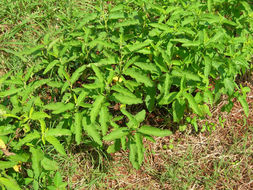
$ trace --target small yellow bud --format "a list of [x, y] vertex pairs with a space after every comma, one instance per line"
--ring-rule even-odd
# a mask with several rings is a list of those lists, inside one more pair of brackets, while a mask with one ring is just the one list
[[123, 108], [127, 106], [125, 104], [121, 104], [120, 107], [121, 108]]
[[6, 146], [3, 140], [0, 138], [0, 149], [5, 150], [6, 150]]
[[18, 165], [13, 166], [13, 168], [16, 172], [20, 172], [21, 170], [21, 165], [20, 164]]
[[118, 76], [114, 76], [116, 77], [113, 77], [113, 81], [115, 82], [119, 81], [117, 82], [122, 82], [123, 81], [121, 77], [119, 78]]

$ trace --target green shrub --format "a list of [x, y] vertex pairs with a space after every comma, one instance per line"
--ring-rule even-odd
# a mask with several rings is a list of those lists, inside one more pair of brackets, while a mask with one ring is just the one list
[[[224, 107], [224, 111], [229, 111], [233, 104], [232, 100], [237, 97], [244, 110], [246, 116], [250, 113], [246, 100], [247, 87], [238, 86], [235, 81], [237, 76], [245, 74], [250, 67], [252, 52], [252, 22], [253, 14], [250, 2], [239, 0], [228, 0], [190, 1], [180, 0], [160, 1], [136, 0], [134, 1], [113, 1], [109, 3], [103, 2], [91, 5], [92, 11], [84, 13], [73, 12], [66, 28], [53, 40], [49, 34], [44, 37], [42, 44], [23, 53], [37, 58], [34, 66], [16, 74], [8, 73], [0, 79], [1, 91], [0, 123], [1, 157], [0, 166], [2, 173], [0, 179], [0, 183], [8, 189], [18, 189], [17, 183], [22, 186], [27, 185], [33, 182], [33, 188], [38, 189], [46, 184], [52, 185], [56, 184], [66, 186], [62, 181], [58, 172], [54, 180], [49, 179], [59, 167], [44, 151], [45, 145], [50, 144], [63, 156], [67, 155], [67, 147], [72, 143], [80, 144], [88, 141], [93, 146], [99, 149], [103, 148], [103, 141], [113, 141], [107, 149], [108, 153], [129, 149], [129, 159], [134, 167], [138, 169], [143, 162], [145, 149], [143, 143], [144, 138], [154, 142], [153, 136], [163, 137], [171, 134], [171, 128], [163, 129], [145, 125], [144, 121], [148, 112], [164, 108], [168, 109], [175, 123], [183, 120], [186, 112], [193, 111], [200, 119], [211, 114], [209, 108], [220, 100], [221, 95], [227, 95], [229, 103]], [[16, 167], [22, 162], [25, 169], [23, 173], [14, 172], [11, 168]], [[11, 183], [14, 177], [18, 182]], [[198, 125], [193, 126], [198, 132]], [[23, 180], [24, 172], [27, 177]], [[192, 122], [197, 122], [195, 117]], [[60, 179], [60, 183], [54, 182]], [[114, 108], [119, 105], [118, 109]]]

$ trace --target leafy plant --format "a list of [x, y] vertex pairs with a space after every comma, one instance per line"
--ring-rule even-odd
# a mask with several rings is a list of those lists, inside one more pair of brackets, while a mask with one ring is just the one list
[[31, 67], [14, 75], [11, 71], [1, 77], [0, 108], [0, 130], [2, 162], [0, 184], [8, 189], [7, 180], [13, 180], [9, 176], [19, 179], [20, 172], [14, 174], [11, 168], [20, 163], [31, 163], [30, 169], [26, 171], [29, 177], [22, 181], [21, 185], [27, 185], [33, 182], [33, 189], [39, 189], [43, 184], [49, 184], [50, 189], [65, 188], [66, 184], [62, 182], [61, 175], [57, 172], [52, 182], [51, 178], [57, 169], [57, 164], [43, 151], [45, 146], [52, 145], [57, 152], [63, 156], [67, 156], [68, 146], [72, 143], [80, 144], [86, 142], [99, 149], [103, 149], [103, 141], [109, 141], [113, 142], [107, 149], [108, 153], [129, 149], [129, 160], [136, 169], [140, 168], [144, 160], [145, 147], [143, 143], [143, 138], [155, 142], [152, 136], [164, 137], [172, 134], [170, 125], [167, 129], [162, 129], [151, 126], [145, 124], [146, 115], [156, 109], [166, 108], [174, 122], [181, 123], [185, 118], [185, 113], [191, 111], [197, 116], [188, 120], [197, 132], [199, 129], [195, 120], [210, 115], [210, 106], [218, 102], [222, 94], [227, 96], [229, 103], [223, 109], [229, 111], [233, 104], [232, 100], [237, 97], [242, 106], [246, 116], [250, 113], [246, 100], [247, 87], [238, 86], [235, 79], [239, 75], [245, 74], [250, 67], [252, 47], [252, 10], [249, 2], [233, 0], [225, 1], [209, 0], [205, 2], [201, 1], [152, 1], [138, 0], [132, 1], [94, 2], [92, 11], [81, 16], [71, 15], [71, 26], [55, 39], [51, 39], [49, 34], [45, 35], [41, 44], [29, 50], [22, 52], [22, 56], [33, 56], [38, 63]]

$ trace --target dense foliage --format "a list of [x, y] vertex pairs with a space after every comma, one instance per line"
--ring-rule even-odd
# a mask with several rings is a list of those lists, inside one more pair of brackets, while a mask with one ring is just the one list
[[79, 12], [73, 12], [67, 17], [61, 20], [68, 26], [53, 38], [49, 34], [44, 36], [41, 44], [18, 55], [24, 60], [29, 57], [36, 57], [34, 66], [26, 69], [15, 74], [11, 71], [0, 78], [0, 173], [0, 184], [3, 189], [19, 189], [32, 183], [34, 189], [39, 189], [45, 187], [49, 189], [64, 189], [66, 185], [58, 172], [52, 179], [50, 178], [58, 169], [57, 163], [48, 156], [45, 147], [50, 143], [61, 156], [67, 156], [68, 146], [74, 143], [78, 144], [85, 143], [100, 149], [104, 149], [103, 143], [108, 141], [113, 143], [106, 149], [109, 154], [121, 150], [129, 150], [129, 159], [133, 166], [138, 169], [143, 162], [145, 149], [143, 142], [144, 138], [154, 142], [153, 136], [163, 137], [171, 134], [171, 127], [164, 129], [146, 125], [142, 121], [155, 109], [165, 109], [174, 122], [180, 123], [184, 118], [186, 112], [193, 111], [197, 116], [187, 121], [193, 124], [195, 131], [200, 130], [196, 123], [196, 118], [200, 119], [210, 114], [210, 107], [219, 101], [221, 95], [227, 95], [229, 103], [224, 107], [224, 111], [229, 111], [233, 104], [233, 98], [238, 98], [247, 117], [249, 111], [246, 99], [247, 87], [238, 86], [235, 81], [236, 77], [244, 74], [251, 68], [253, 21], [252, 3], [245, 0], [194, 0], [189, 1], [183, 0], [152, 1], [148, 0], [99, 2], [89, 5], [89, 11]]

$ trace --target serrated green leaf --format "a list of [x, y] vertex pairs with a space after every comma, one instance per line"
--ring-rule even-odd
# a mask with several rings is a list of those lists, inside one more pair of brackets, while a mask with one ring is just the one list
[[11, 168], [17, 164], [19, 162], [7, 161], [0, 161], [0, 169], [3, 170], [10, 168]]
[[98, 67], [94, 64], [91, 65], [91, 66], [96, 75], [101, 83], [105, 82], [104, 81], [104, 78], [101, 72]]
[[126, 75], [130, 76], [136, 80], [137, 82], [142, 83], [146, 86], [148, 87], [152, 87], [153, 86], [153, 82], [152, 81], [147, 75], [140, 71], [136, 71], [138, 70], [132, 68], [128, 68], [124, 73]]
[[121, 143], [120, 139], [116, 139], [113, 144], [108, 147], [107, 149], [107, 153], [114, 153], [120, 150], [120, 143]]
[[114, 26], [114, 28], [126, 27], [129, 26], [136, 25], [140, 24], [139, 20], [135, 19], [133, 20], [125, 20], [121, 22], [116, 23]]
[[106, 135], [106, 134], [108, 130], [109, 115], [109, 111], [107, 107], [106, 106], [102, 106], [101, 110], [99, 114], [100, 115], [99, 119], [100, 125], [101, 123], [102, 134], [103, 136]]
[[170, 130], [162, 129], [157, 128], [145, 125], [141, 127], [138, 131], [140, 133], [148, 135], [155, 136], [163, 137], [171, 135], [173, 133]]
[[46, 84], [49, 86], [55, 88], [60, 88], [64, 85], [62, 84], [64, 83], [55, 81], [51, 81]]
[[111, 87], [111, 90], [113, 90], [117, 92], [119, 92], [119, 93], [132, 98], [136, 98], [137, 100], [137, 97], [131, 92], [127, 89], [119, 85], [115, 85]]
[[77, 27], [75, 28], [79, 29], [83, 29], [81, 28], [83, 27], [88, 23], [91, 21], [96, 19], [97, 17], [97, 13], [90, 13], [86, 15], [85, 15], [79, 23]]
[[172, 92], [168, 94], [161, 99], [158, 104], [161, 105], [167, 105], [174, 101], [176, 98], [178, 94], [178, 92]]
[[75, 124], [74, 122], [75, 130], [75, 140], [79, 146], [80, 142], [81, 144], [82, 130], [82, 115], [79, 111], [78, 113], [75, 113]]
[[196, 81], [201, 81], [200, 77], [199, 76], [188, 71], [174, 70], [172, 72], [173, 77], [174, 76], [181, 77], [185, 76], [187, 78], [185, 79]]
[[45, 157], [44, 157], [42, 161], [41, 162], [42, 167], [46, 170], [53, 171], [57, 171], [59, 168], [58, 163], [56, 161], [49, 159]]
[[51, 144], [52, 144], [56, 151], [57, 151], [64, 156], [68, 156], [67, 155], [65, 151], [63, 146], [57, 138], [53, 136], [47, 136], [49, 135], [45, 136], [46, 141], [47, 141]]
[[88, 66], [84, 65], [80, 67], [72, 74], [72, 75], [70, 79], [70, 83], [73, 85], [79, 78], [83, 73], [83, 72], [87, 67]]
[[31, 158], [32, 160], [32, 167], [34, 175], [34, 178], [37, 179], [38, 179], [41, 174], [42, 170], [41, 165], [41, 161], [44, 157], [44, 155], [42, 151], [40, 151], [42, 150], [38, 148], [36, 149], [32, 147], [30, 147], [30, 151], [32, 154]]
[[96, 89], [103, 88], [103, 83], [97, 81], [94, 83], [90, 84], [86, 84], [82, 85], [84, 88], [91, 89], [91, 90]]
[[152, 73], [158, 73], [159, 71], [157, 67], [154, 63], [150, 63], [140, 62], [135, 62], [134, 65], [135, 65], [143, 70], [150, 71]]
[[57, 128], [51, 128], [53, 129], [49, 129], [45, 134], [45, 136], [52, 136], [56, 137], [61, 136], [69, 136], [71, 135], [71, 131], [67, 129]]
[[235, 85], [233, 80], [229, 78], [225, 78], [224, 81], [224, 85], [229, 95], [232, 95], [234, 92]]
[[94, 123], [96, 119], [96, 118], [98, 115], [103, 102], [104, 102], [105, 97], [103, 95], [99, 95], [95, 100], [95, 103], [94, 101], [93, 106], [90, 113], [90, 119], [92, 123]]
[[80, 104], [81, 104], [88, 94], [88, 92], [84, 91], [82, 91], [78, 97], [77, 99], [77, 103], [76, 103], [78, 107]]
[[108, 19], [110, 20], [121, 19], [125, 18], [124, 12], [120, 12], [122, 11], [118, 12], [114, 12], [110, 13]]
[[135, 104], [139, 104], [143, 102], [142, 101], [140, 98], [135, 98], [128, 96], [125, 95], [120, 93], [113, 93], [113, 94], [112, 96], [119, 102], [123, 104], [131, 105]]
[[47, 65], [46, 69], [44, 70], [43, 75], [44, 75], [51, 70], [52, 70], [52, 69], [56, 64], [60, 63], [59, 60], [55, 60], [53, 61]]
[[51, 110], [53, 110], [52, 114], [53, 112], [53, 114], [57, 114], [65, 112], [69, 110], [75, 109], [73, 108], [75, 107], [73, 103], [69, 103], [65, 104], [61, 102], [56, 102], [58, 103], [51, 103], [44, 106], [44, 109]]
[[50, 79], [44, 79], [36, 81], [32, 84], [32, 86], [31, 87], [33, 91], [42, 86], [48, 83], [49, 81], [50, 83]]
[[145, 120], [146, 112], [144, 109], [143, 110], [139, 112], [135, 115], [135, 119], [140, 123], [144, 121]]
[[138, 43], [136, 43], [132, 45], [128, 46], [128, 49], [132, 52], [139, 50], [145, 47], [150, 45], [152, 41], [150, 40], [146, 40], [146, 41]]
[[[1, 88], [1, 84], [5, 82], [11, 75], [13, 71], [11, 71], [7, 73], [0, 77], [0, 86]], [[21, 80], [21, 82], [22, 82], [22, 81]]]
[[34, 120], [38, 120], [46, 118], [51, 118], [51, 116], [50, 116], [44, 112], [33, 112], [30, 119]]
[[87, 120], [85, 116], [82, 121], [84, 129], [91, 138], [97, 143], [101, 146], [102, 146], [102, 142], [101, 137], [99, 133], [96, 128], [96, 125], [94, 123], [90, 124], [87, 123]]
[[137, 160], [137, 156], [138, 156], [136, 144], [132, 139], [130, 139], [129, 150], [129, 159], [131, 163], [135, 169], [139, 169], [140, 166]]
[[167, 33], [175, 31], [174, 30], [174, 29], [167, 25], [162, 23], [150, 23], [149, 25], [155, 28], [157, 28], [163, 31], [166, 31]]
[[174, 122], [178, 122], [182, 120], [184, 114], [185, 108], [186, 107], [185, 102], [181, 100], [180, 102], [177, 98], [176, 101], [174, 101], [172, 105], [173, 113], [173, 120]]
[[209, 103], [212, 105], [214, 103], [214, 99], [211, 91], [207, 89], [204, 91], [204, 93], [203, 98], [204, 102]]
[[187, 99], [190, 106], [193, 110], [194, 112], [201, 116], [202, 114], [201, 110], [199, 109], [198, 105], [192, 95], [188, 93], [184, 92], [183, 94], [186, 99]]
[[143, 139], [142, 135], [140, 133], [136, 133], [134, 137], [135, 137], [136, 146], [137, 150], [138, 164], [141, 165], [144, 159], [144, 152]]
[[119, 139], [129, 134], [129, 131], [127, 127], [123, 127], [118, 129], [117, 129], [113, 131], [109, 134], [103, 137], [103, 140], [107, 141], [111, 141], [117, 139]]
[[13, 95], [21, 91], [23, 89], [21, 88], [13, 88], [15, 89], [11, 89], [6, 91], [0, 92], [0, 97], [3, 98], [7, 96]]
[[15, 180], [9, 177], [8, 178], [2, 177], [0, 177], [0, 184], [4, 185], [7, 190], [21, 190], [21, 189]]
[[249, 118], [249, 106], [246, 99], [244, 98], [246, 97], [240, 96], [239, 95], [238, 99], [243, 108], [244, 112], [247, 118], [248, 116]]
[[24, 82], [27, 82], [32, 76], [34, 70], [34, 66], [31, 67], [31, 69], [30, 67], [24, 77]]
[[205, 77], [208, 78], [211, 70], [211, 65], [212, 67], [211, 63], [211, 59], [207, 56], [205, 56], [204, 59], [205, 61], [204, 74]]
[[27, 143], [32, 141], [32, 140], [40, 138], [40, 133], [35, 130], [33, 133], [30, 133], [26, 135], [23, 139], [19, 140], [19, 141], [14, 147], [14, 149], [18, 150], [19, 148], [20, 150], [21, 146]]

